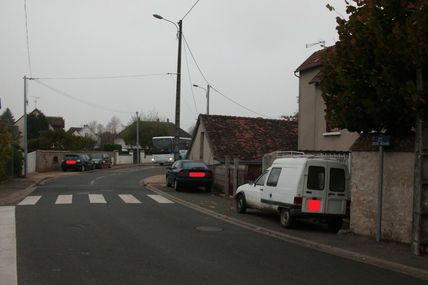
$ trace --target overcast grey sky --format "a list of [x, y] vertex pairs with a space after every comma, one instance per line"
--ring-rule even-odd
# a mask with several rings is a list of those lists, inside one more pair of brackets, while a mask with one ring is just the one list
[[[195, 57], [210, 84], [227, 96], [254, 111], [272, 118], [277, 118], [282, 115], [291, 115], [297, 111], [298, 81], [293, 72], [308, 56], [321, 47], [305, 48], [306, 44], [324, 40], [331, 46], [338, 39], [335, 20], [337, 13], [326, 10], [326, 3], [332, 4], [340, 14], [345, 14], [345, 4], [343, 0], [301, 0], [297, 1], [273, 0], [201, 0], [183, 21], [184, 34]], [[79, 77], [176, 73], [177, 47], [176, 28], [170, 23], [156, 19], [151, 14], [159, 14], [175, 22], [182, 18], [197, 0], [27, 0], [28, 24], [32, 77]], [[135, 111], [146, 113], [154, 110], [174, 122], [175, 104], [175, 74], [148, 77], [99, 80], [42, 80], [40, 81], [77, 98], [101, 106], [95, 108], [63, 96], [33, 81], [29, 81], [29, 96], [39, 96], [37, 107], [49, 116], [63, 116], [67, 129], [95, 120], [105, 125], [114, 114], [126, 125]], [[1, 113], [8, 106], [17, 120], [23, 113], [23, 75], [30, 75], [27, 53], [24, 4], [24, 0], [0, 0], [0, 96], [2, 103]], [[187, 129], [196, 122], [197, 114], [206, 112], [205, 91], [195, 88], [193, 98], [189, 77], [189, 72], [192, 84], [207, 85], [185, 48], [182, 59], [182, 90], [181, 127]], [[215, 114], [256, 117], [260, 116], [234, 104], [212, 90], [210, 104], [210, 113]], [[29, 110], [34, 109], [34, 97], [29, 97]], [[185, 64], [187, 55], [189, 67]]]

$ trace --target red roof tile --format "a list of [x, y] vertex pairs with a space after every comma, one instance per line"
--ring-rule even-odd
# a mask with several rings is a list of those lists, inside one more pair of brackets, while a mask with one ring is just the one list
[[296, 72], [300, 72], [303, 71], [320, 66], [321, 65], [321, 61], [323, 54], [330, 51], [334, 51], [335, 46], [333, 46], [315, 52], [302, 63], [296, 70]]
[[297, 150], [297, 122], [293, 121], [267, 119], [259, 118], [238, 117], [215, 115], [200, 115], [199, 120], [202, 120], [206, 130], [207, 137], [213, 151], [214, 159], [223, 161], [225, 156], [237, 157], [242, 160], [260, 160], [264, 154], [280, 150]]

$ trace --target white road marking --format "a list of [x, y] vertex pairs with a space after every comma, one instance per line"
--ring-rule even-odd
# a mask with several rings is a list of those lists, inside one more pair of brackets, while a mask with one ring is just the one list
[[17, 205], [34, 205], [40, 200], [41, 196], [28, 196], [23, 200]]
[[90, 185], [94, 185], [95, 182], [100, 179], [104, 178], [106, 176], [102, 176], [98, 177], [94, 179], [90, 182]]
[[101, 194], [88, 194], [90, 203], [93, 204], [91, 203], [100, 204], [105, 204], [107, 203], [103, 195]]
[[1, 284], [16, 285], [17, 283], [17, 268], [16, 245], [16, 237], [15, 214], [15, 207], [11, 206], [7, 206], [3, 207], [0, 207], [0, 276]]
[[57, 199], [55, 203], [56, 204], [72, 204], [72, 195], [58, 195]]
[[146, 195], [151, 198], [157, 202], [163, 204], [168, 204], [175, 203], [170, 200], [160, 195]]
[[132, 195], [130, 194], [121, 194], [117, 195], [126, 203], [131, 204], [141, 204], [141, 202], [136, 198]]

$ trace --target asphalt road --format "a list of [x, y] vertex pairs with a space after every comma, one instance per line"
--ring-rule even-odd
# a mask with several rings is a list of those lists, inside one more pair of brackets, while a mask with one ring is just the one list
[[16, 206], [17, 264], [18, 284], [312, 284], [427, 284], [423, 281], [401, 274], [341, 258], [291, 244], [238, 227], [161, 198], [142, 186], [138, 183], [146, 177], [164, 172], [164, 168], [140, 167], [116, 170], [101, 170], [55, 179], [37, 188], [26, 205]]

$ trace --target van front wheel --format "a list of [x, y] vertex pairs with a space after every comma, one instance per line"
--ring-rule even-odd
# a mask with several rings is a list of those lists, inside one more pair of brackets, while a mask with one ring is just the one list
[[291, 228], [294, 219], [290, 213], [291, 212], [287, 209], [282, 208], [280, 212], [280, 223], [282, 227], [287, 228]]
[[238, 213], [245, 213], [247, 208], [246, 203], [245, 196], [243, 194], [239, 194], [236, 199], [236, 209]]

